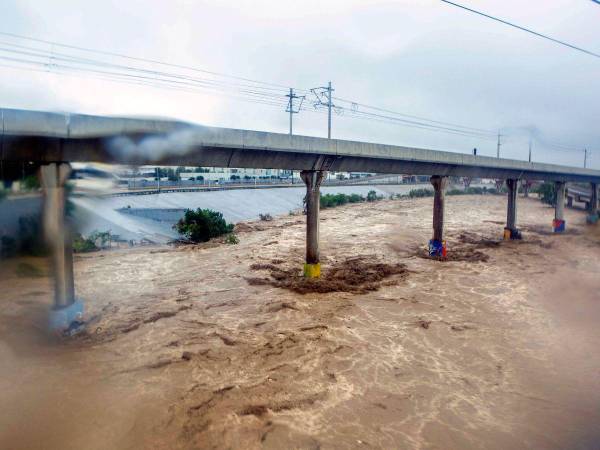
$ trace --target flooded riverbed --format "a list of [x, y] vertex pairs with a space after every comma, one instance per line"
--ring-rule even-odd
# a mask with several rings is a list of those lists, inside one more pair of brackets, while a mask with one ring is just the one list
[[270, 282], [252, 283], [251, 279], [276, 280], [278, 272], [301, 271], [305, 231], [303, 215], [285, 216], [270, 222], [250, 222], [239, 231], [239, 245], [213, 244], [178, 248], [158, 247], [95, 253], [75, 258], [77, 295], [87, 303], [88, 332], [69, 340], [52, 340], [44, 334], [50, 284], [38, 259], [25, 261], [43, 272], [40, 277], [17, 269], [23, 260], [3, 264], [0, 359], [0, 447], [13, 449], [200, 448], [430, 448], [477, 449], [481, 448], [592, 449], [600, 446], [600, 297], [600, 228], [586, 226], [584, 212], [567, 210], [568, 233], [557, 237], [549, 232], [554, 210], [533, 199], [519, 199], [519, 219], [524, 241], [500, 242], [507, 206], [505, 196], [460, 196], [447, 198], [446, 228], [449, 251], [466, 256], [453, 261], [435, 261], [420, 257], [431, 233], [431, 199], [383, 201], [324, 210], [321, 215], [321, 249], [323, 269], [354, 265], [358, 267], [393, 267], [368, 288], [301, 293], [289, 286]]

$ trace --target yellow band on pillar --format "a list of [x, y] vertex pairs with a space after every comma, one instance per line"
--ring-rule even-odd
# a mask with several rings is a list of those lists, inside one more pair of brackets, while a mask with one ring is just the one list
[[321, 274], [321, 268], [320, 263], [310, 264], [305, 262], [304, 267], [304, 276], [308, 278], [319, 278]]
[[504, 230], [504, 240], [511, 240], [511, 230], [506, 228]]

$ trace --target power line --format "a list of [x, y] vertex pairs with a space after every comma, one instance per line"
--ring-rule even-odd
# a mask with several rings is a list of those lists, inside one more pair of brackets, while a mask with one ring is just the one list
[[[284, 106], [283, 100], [284, 96], [266, 96], [262, 92], [243, 89], [234, 90], [227, 86], [197, 84], [195, 78], [190, 82], [183, 80], [175, 80], [168, 78], [173, 74], [143, 70], [144, 74], [95, 69], [88, 67], [80, 67], [54, 62], [50, 64], [34, 60], [19, 58], [7, 57], [0, 54], [0, 60], [26, 64], [37, 68], [26, 67], [26, 69], [44, 73], [48, 73], [50, 68], [55, 75], [70, 75], [72, 71], [78, 76], [84, 76], [103, 80], [186, 92], [213, 91], [223, 96], [257, 104], [261, 104], [280, 108]], [[474, 132], [467, 129], [445, 127], [421, 121], [409, 120], [393, 116], [357, 110], [357, 109], [335, 106], [336, 110], [342, 115], [352, 118], [381, 123], [387, 123], [411, 128], [481, 139], [492, 140], [489, 133]], [[329, 102], [325, 93], [325, 101], [317, 102], [315, 106], [329, 107]], [[559, 144], [554, 144], [560, 151], [568, 151], [573, 149]], [[300, 105], [297, 111], [304, 110], [312, 112], [321, 112]], [[383, 108], [371, 107], [375, 110], [387, 111]], [[14, 66], [9, 67], [24, 69], [22, 67]], [[329, 115], [329, 111], [321, 111]], [[144, 73], [148, 73], [154, 76], [148, 76]]]
[[[229, 75], [158, 61], [128, 56], [116, 53], [92, 50], [81, 47], [58, 44], [64, 51], [55, 51], [53, 42], [0, 32], [0, 34], [52, 45], [50, 51], [42, 48], [0, 41], [0, 61], [7, 61], [13, 65], [1, 64], [1, 66], [65, 76], [69, 75], [89, 77], [103, 80], [187, 92], [195, 92], [202, 91], [252, 103], [276, 107], [290, 106], [288, 88], [297, 99], [305, 96], [296, 96], [295, 92], [309, 92], [308, 90], [285, 87], [285, 91], [276, 84]], [[311, 90], [317, 98], [313, 110], [300, 104], [295, 110], [293, 103], [290, 115], [301, 110], [327, 114], [330, 121], [332, 110], [339, 114], [350, 118], [390, 124], [432, 132], [439, 132], [479, 139], [496, 140], [496, 131], [461, 125], [398, 112], [332, 96], [328, 87]], [[133, 63], [125, 64], [68, 53], [73, 49], [94, 54], [128, 59]], [[209, 77], [157, 69], [147, 64], [162, 66], [212, 75]], [[583, 150], [554, 143], [547, 143], [547, 145], [561, 151]], [[332, 99], [349, 105], [349, 107], [333, 104]], [[134, 64], [141, 62], [146, 65], [142, 66]], [[323, 112], [325, 106], [328, 110]]]
[[131, 56], [124, 54], [93, 49], [80, 46], [71, 45], [48, 40], [30, 37], [14, 33], [6, 32], [0, 32], [0, 35], [9, 36], [14, 38], [26, 40], [69, 49], [115, 57], [127, 59], [135, 61], [155, 64], [209, 74], [258, 84], [274, 86], [287, 89], [287, 86], [275, 83], [271, 83], [238, 76], [211, 71], [195, 67], [172, 63], [169, 63], [157, 60]]
[[351, 115], [360, 116], [372, 117], [386, 120], [417, 128], [422, 128], [435, 129], [441, 131], [449, 132], [453, 134], [460, 134], [475, 137], [480, 137], [485, 139], [489, 139], [489, 133], [472, 132], [472, 131], [457, 128], [441, 126], [425, 122], [404, 119], [402, 118], [388, 115], [349, 109], [342, 107], [338, 107], [343, 113], [347, 113]]
[[[68, 71], [56, 71], [50, 72], [46, 69], [42, 68], [28, 67], [19, 66], [7, 64], [0, 64], [0, 66], [5, 67], [42, 73], [50, 73], [61, 76], [69, 75], [97, 79], [114, 82], [145, 86], [156, 88], [178, 91], [196, 93], [201, 89], [200, 87], [194, 88], [183, 86], [179, 86], [171, 84], [153, 82], [154, 80], [147, 80], [138, 78], [126, 78], [122, 75], [111, 73], [102, 73], [98, 71], [87, 73], [82, 73], [78, 70], [74, 75]], [[268, 105], [280, 108], [284, 103], [249, 96], [241, 94], [226, 92], [221, 92], [208, 89], [208, 95], [214, 95], [217, 93], [222, 96], [253, 103]]]
[[[166, 84], [172, 86], [210, 90], [222, 90], [233, 91], [238, 94], [270, 100], [281, 101], [283, 94], [278, 88], [276, 93], [269, 87], [265, 92], [264, 87], [239, 83], [227, 80], [192, 77], [180, 74], [147, 69], [133, 66], [116, 64], [57, 52], [47, 53], [43, 50], [14, 44], [0, 42], [0, 60], [47, 69], [43, 71], [63, 72], [92, 73], [99, 76], [103, 79], [109, 78], [113, 81], [117, 78], [128, 82], [135, 81], [135, 84], [158, 85], [162, 87]], [[7, 44], [9, 48], [1, 46]]]
[[[32, 58], [29, 62], [34, 63], [46, 64], [49, 69], [57, 65], [54, 61], [61, 61], [65, 63], [87, 66], [94, 66], [138, 73], [141, 73], [153, 76], [159, 76], [207, 84], [226, 86], [251, 90], [257, 90], [264, 91], [266, 95], [274, 95], [273, 91], [277, 92], [277, 96], [283, 95], [283, 90], [275, 88], [244, 84], [230, 81], [211, 78], [202, 78], [194, 77], [177, 73], [172, 73], [151, 69], [153, 70], [127, 65], [123, 65], [104, 61], [81, 57], [63, 53], [54, 52], [45, 52], [44, 50], [35, 48], [6, 43], [0, 41], [0, 52], [15, 54]], [[8, 47], [2, 47], [2, 45], [8, 45]], [[16, 48], [9, 48], [12, 46]]]
[[[454, 129], [416, 122], [408, 121], [396, 117], [379, 114], [351, 110], [344, 107], [338, 107], [335, 109], [340, 112], [340, 115], [350, 118], [366, 120], [382, 123], [387, 123], [411, 128], [457, 135], [474, 138], [473, 137], [484, 139], [491, 139], [488, 137], [467, 132], [463, 130]], [[310, 108], [303, 108], [303, 110], [318, 112], [319, 110], [314, 110]], [[322, 113], [327, 113], [321, 109]]]
[[542, 38], [578, 51], [600, 59], [600, 54], [593, 52], [558, 39], [553, 38], [549, 36], [507, 21], [491, 15], [481, 12], [447, 0], [440, 0], [443, 2], [470, 12], [518, 29]]
[[342, 102], [351, 103], [351, 109], [356, 110], [360, 107], [377, 111], [388, 113], [399, 116], [404, 117], [411, 119], [421, 120], [429, 122], [436, 124], [458, 128], [462, 128], [466, 130], [478, 132], [485, 134], [496, 134], [496, 131], [489, 130], [461, 125], [449, 122], [440, 121], [431, 119], [425, 118], [421, 116], [410, 115], [383, 108], [368, 105], [349, 100], [343, 99], [338, 97], [334, 97], [334, 99]]
[[[129, 65], [125, 65], [58, 52], [53, 47], [51, 52], [38, 48], [6, 42], [0, 42], [4, 47], [0, 47], [0, 59], [27, 64], [34, 64], [55, 71], [73, 71], [81, 73], [90, 72], [99, 78], [155, 87], [175, 87], [179, 90], [201, 89], [206, 90], [225, 91], [234, 90], [236, 95], [280, 105], [282, 97], [287, 96], [277, 88], [273, 88], [269, 82], [264, 86], [210, 78], [202, 78]], [[351, 105], [350, 109], [331, 105], [336, 112], [380, 122], [394, 123], [413, 128], [477, 137], [496, 135], [492, 131], [424, 118], [343, 99], [337, 99]], [[328, 106], [327, 94], [316, 93], [318, 104]], [[26, 60], [1, 55], [2, 51], [32, 58]], [[358, 110], [358, 107], [391, 114], [395, 117]], [[121, 55], [113, 52], [91, 51], [98, 54]], [[135, 61], [154, 61], [129, 56], [128, 59]], [[73, 47], [80, 49], [83, 47], [60, 45], [67, 49]], [[296, 91], [308, 92], [297, 88]], [[217, 72], [203, 71], [212, 74]], [[318, 94], [325, 97], [326, 102]], [[256, 80], [251, 82], [262, 83]], [[47, 43], [52, 41], [42, 41]]]

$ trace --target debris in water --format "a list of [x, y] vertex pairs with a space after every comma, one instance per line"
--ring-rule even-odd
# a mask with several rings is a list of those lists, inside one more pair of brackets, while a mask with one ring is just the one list
[[432, 321], [422, 320], [424, 319], [420, 319], [417, 321], [417, 325], [424, 329], [429, 329], [430, 325], [431, 325]]
[[247, 278], [249, 285], [270, 285], [291, 290], [302, 294], [311, 293], [321, 293], [340, 292], [363, 293], [377, 290], [381, 287], [383, 279], [396, 275], [402, 278], [406, 277], [408, 273], [406, 265], [400, 263], [390, 264], [380, 262], [371, 257], [358, 257], [349, 259], [325, 269], [321, 278], [313, 279], [305, 278], [297, 268], [286, 268], [273, 264], [265, 264], [257, 263], [250, 266], [251, 270], [264, 270], [269, 271], [270, 278]]

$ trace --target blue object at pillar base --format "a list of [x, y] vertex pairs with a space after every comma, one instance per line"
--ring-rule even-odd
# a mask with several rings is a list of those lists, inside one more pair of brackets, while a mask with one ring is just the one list
[[429, 256], [432, 257], [446, 257], [446, 250], [445, 241], [435, 240], [433, 239], [429, 241]]
[[75, 302], [68, 306], [57, 309], [53, 309], [50, 311], [49, 322], [49, 327], [52, 332], [69, 334], [71, 335], [76, 333], [80, 329], [83, 324], [83, 320], [84, 306], [82, 300], [76, 300]]

